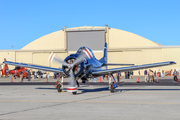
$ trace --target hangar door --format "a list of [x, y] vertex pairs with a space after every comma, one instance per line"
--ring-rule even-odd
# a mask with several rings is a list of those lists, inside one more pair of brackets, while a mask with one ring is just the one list
[[78, 30], [80, 29], [76, 30], [66, 30], [67, 36], [67, 50], [70, 51], [76, 51], [82, 46], [84, 46], [88, 47], [93, 50], [102, 50], [104, 49], [106, 30], [105, 28], [101, 29], [88, 29]]

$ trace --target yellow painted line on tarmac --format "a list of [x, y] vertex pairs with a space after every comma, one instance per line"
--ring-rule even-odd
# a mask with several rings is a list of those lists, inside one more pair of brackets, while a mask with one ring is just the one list
[[170, 105], [180, 105], [180, 103], [169, 103], [155, 102], [130, 102], [116, 101], [58, 101], [44, 100], [0, 100], [0, 102], [43, 102], [54, 103], [52, 102], [61, 103], [61, 102], [68, 103], [76, 102], [81, 103], [105, 103], [109, 104], [107, 103], [112, 104], [154, 104], [161, 105], [159, 104]]
[[180, 105], [180, 103], [167, 103], [153, 102], [128, 102], [114, 101], [78, 101], [76, 102], [89, 103], [113, 103], [126, 104], [167, 104], [165, 105], [169, 104]]

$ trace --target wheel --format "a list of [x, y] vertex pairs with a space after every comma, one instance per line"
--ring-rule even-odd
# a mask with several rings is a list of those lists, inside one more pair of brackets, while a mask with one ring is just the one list
[[62, 91], [62, 86], [59, 84], [57, 87], [57, 91], [60, 92]]
[[113, 83], [111, 83], [110, 92], [113, 93], [115, 92], [115, 88], [113, 87]]
[[72, 92], [73, 95], [76, 95], [77, 94], [77, 90], [76, 92]]

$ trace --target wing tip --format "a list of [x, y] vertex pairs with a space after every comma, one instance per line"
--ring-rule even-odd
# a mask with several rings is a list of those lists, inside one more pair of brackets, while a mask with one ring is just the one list
[[176, 64], [176, 62], [172, 61], [170, 61], [170, 64]]

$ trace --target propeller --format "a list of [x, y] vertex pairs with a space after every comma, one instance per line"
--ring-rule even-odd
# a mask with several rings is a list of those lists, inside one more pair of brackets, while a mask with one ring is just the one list
[[63, 66], [67, 66], [70, 72], [69, 73], [70, 77], [69, 75], [69, 87], [66, 89], [70, 92], [76, 92], [77, 90], [75, 79], [73, 71], [73, 67], [84, 60], [84, 57], [86, 60], [87, 56], [87, 55], [83, 53], [78, 56], [75, 61], [72, 61], [72, 64], [69, 64], [64, 61], [60, 58], [54, 55], [56, 54], [52, 53], [51, 53], [48, 60], [49, 62], [52, 61], [50, 62], [55, 62], [59, 64], [62, 64]]
[[87, 57], [87, 55], [83, 53], [81, 54], [77, 57], [77, 59], [72, 63], [72, 67], [73, 66], [83, 61], [85, 57], [86, 59]]

